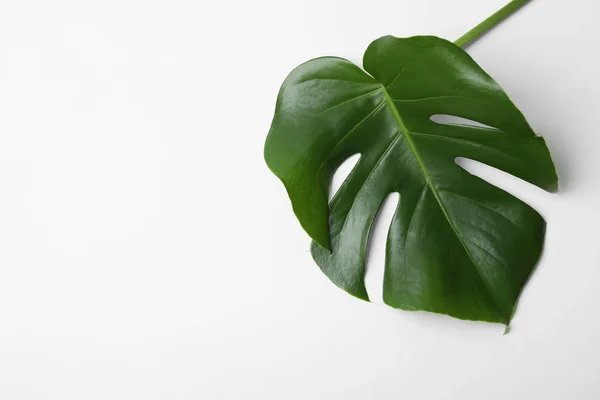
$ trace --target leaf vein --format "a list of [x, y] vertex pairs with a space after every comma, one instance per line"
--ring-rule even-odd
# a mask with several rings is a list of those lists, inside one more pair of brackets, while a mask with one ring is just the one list
[[406, 68], [413, 60], [417, 55], [419, 55], [425, 51], [431, 49], [439, 48], [441, 46], [434, 46], [430, 47], [425, 47], [417, 51], [409, 57], [404, 65], [401, 69], [392, 80], [391, 82], [386, 85], [385, 86], [386, 89], [393, 85], [398, 78], [399, 78]]
[[468, 197], [446, 189], [441, 189], [439, 190], [464, 199], [472, 203], [480, 206], [501, 217], [516, 227], [520, 229], [522, 229], [522, 227], [517, 224], [517, 223], [498, 211], [485, 204], [475, 200]]
[[404, 244], [404, 256], [406, 260], [406, 245], [408, 241], [411, 231], [412, 226], [412, 222], [413, 222], [417, 213], [418, 208], [421, 202], [425, 197], [425, 194], [428, 188], [428, 184], [425, 184], [418, 199], [410, 219], [407, 228], [406, 232], [406, 236]]
[[330, 106], [320, 111], [314, 116], [317, 116], [336, 108], [347, 103], [363, 98], [382, 90], [381, 86], [380, 88], [377, 89], [360, 95], [343, 101], [332, 106]]

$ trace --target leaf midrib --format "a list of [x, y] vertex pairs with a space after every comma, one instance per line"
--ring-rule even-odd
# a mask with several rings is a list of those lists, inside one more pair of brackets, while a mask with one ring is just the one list
[[385, 99], [395, 119], [399, 129], [399, 136], [404, 135], [407, 144], [416, 161], [424, 177], [426, 182], [439, 205], [447, 221], [461, 244], [479, 276], [489, 293], [491, 298], [495, 305], [499, 316], [505, 318], [500, 306], [489, 283], [480, 270], [465, 242], [451, 219], [447, 209], [442, 201], [437, 189], [433, 183], [421, 157], [414, 144], [409, 130], [404, 123], [394, 103], [385, 86], [382, 85], [383, 93]]

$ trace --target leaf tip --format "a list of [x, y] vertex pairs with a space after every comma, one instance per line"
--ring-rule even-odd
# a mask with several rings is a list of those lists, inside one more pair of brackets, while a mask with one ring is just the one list
[[315, 237], [312, 238], [317, 245], [330, 253], [331, 253], [332, 250], [330, 242], [328, 235], [327, 237], [320, 238], [318, 241]]

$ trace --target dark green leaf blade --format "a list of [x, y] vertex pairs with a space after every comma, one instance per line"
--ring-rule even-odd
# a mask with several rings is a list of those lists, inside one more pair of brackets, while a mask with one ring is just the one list
[[[383, 300], [393, 307], [442, 313], [460, 318], [508, 323], [513, 313], [517, 297], [541, 254], [546, 223], [535, 210], [515, 197], [461, 169], [455, 162], [456, 157], [470, 158], [503, 170], [547, 190], [556, 190], [557, 177], [547, 148], [542, 138], [535, 135], [520, 112], [493, 79], [456, 45], [436, 37], [416, 37], [405, 39], [384, 37], [372, 43], [365, 53], [364, 66], [370, 76], [349, 61], [330, 57], [309, 61], [292, 72], [282, 86], [273, 123], [265, 147], [265, 158], [270, 168], [285, 183], [295, 212], [303, 227], [315, 242], [312, 247], [313, 257], [323, 271], [334, 283], [354, 296], [368, 300], [364, 279], [367, 245], [370, 228], [385, 197], [392, 192], [400, 192], [400, 200], [388, 234]], [[360, 160], [328, 206], [327, 190], [334, 172], [346, 158], [360, 152]], [[438, 124], [429, 118], [437, 113], [470, 119], [494, 128]]]

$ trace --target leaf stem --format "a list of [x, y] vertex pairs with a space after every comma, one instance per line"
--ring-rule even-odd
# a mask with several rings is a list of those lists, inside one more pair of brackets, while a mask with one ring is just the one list
[[530, 1], [531, 0], [513, 0], [495, 13], [479, 24], [454, 42], [458, 46], [464, 48], [484, 34]]

